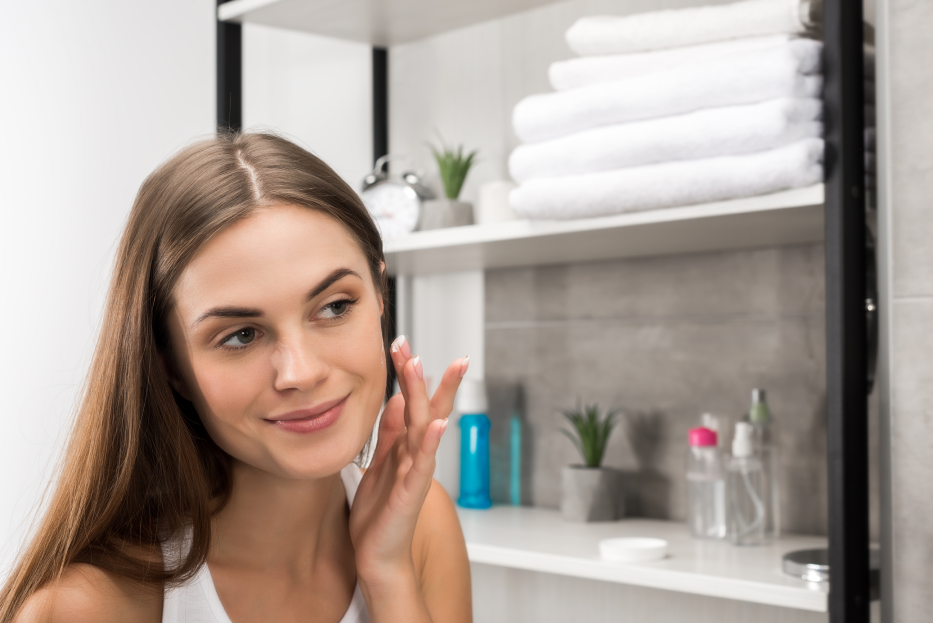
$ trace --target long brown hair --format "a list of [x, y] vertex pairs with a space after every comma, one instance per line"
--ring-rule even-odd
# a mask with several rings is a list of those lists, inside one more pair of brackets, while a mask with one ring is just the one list
[[[138, 582], [171, 584], [187, 579], [205, 562], [211, 539], [211, 518], [230, 494], [229, 457], [210, 439], [192, 406], [172, 390], [159, 356], [171, 358], [165, 322], [172, 305], [172, 288], [189, 261], [208, 239], [267, 204], [286, 203], [318, 210], [346, 226], [369, 261], [373, 282], [383, 297], [387, 289], [380, 263], [384, 260], [381, 237], [358, 195], [329, 167], [318, 158], [281, 137], [265, 133], [228, 133], [192, 144], [163, 164], [144, 181], [136, 197], [117, 255], [100, 335], [58, 480], [38, 529], [0, 594], [0, 622], [10, 622], [29, 596], [62, 573], [70, 563], [85, 562]], [[175, 564], [163, 566], [157, 553], [161, 543], [190, 524], [192, 531], [191, 549]], [[387, 314], [383, 314], [383, 339], [387, 340]]]

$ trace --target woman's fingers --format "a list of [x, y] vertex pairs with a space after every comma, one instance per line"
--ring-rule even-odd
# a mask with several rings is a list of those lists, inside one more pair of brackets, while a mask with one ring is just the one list
[[379, 427], [377, 444], [370, 465], [374, 467], [380, 465], [393, 446], [399, 435], [405, 431], [405, 421], [404, 417], [405, 401], [403, 395], [397, 394], [388, 401], [383, 411]]
[[446, 418], [432, 421], [428, 426], [423, 440], [410, 468], [404, 478], [403, 485], [406, 491], [412, 496], [416, 496], [427, 491], [434, 473], [435, 465], [435, 456], [442, 437], [447, 427], [448, 421]]
[[390, 354], [402, 394], [407, 398], [408, 392], [403, 373], [404, 366], [411, 358], [411, 351], [405, 335], [399, 335], [392, 343], [390, 347]]
[[469, 357], [456, 360], [447, 368], [432, 400], [427, 397], [422, 364], [419, 357], [412, 358], [409, 344], [404, 335], [400, 335], [391, 345], [390, 352], [399, 382], [399, 386], [405, 401], [405, 423], [407, 428], [409, 452], [414, 455], [421, 444], [428, 425], [434, 420], [447, 417], [452, 410], [457, 390], [469, 366]]
[[406, 406], [408, 445], [410, 454], [414, 456], [420, 448], [426, 429], [431, 420], [430, 413], [430, 403], [427, 396], [422, 365], [419, 356], [407, 361], [403, 369], [403, 373], [408, 392], [406, 396]]
[[445, 372], [441, 381], [431, 400], [430, 407], [432, 419], [445, 418], [451, 413], [459, 385], [469, 366], [469, 356], [456, 360], [450, 364]]

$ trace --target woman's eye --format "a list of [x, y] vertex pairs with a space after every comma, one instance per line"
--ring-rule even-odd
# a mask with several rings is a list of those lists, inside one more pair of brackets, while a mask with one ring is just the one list
[[340, 317], [347, 313], [354, 301], [347, 299], [337, 301], [326, 305], [321, 311], [321, 315], [325, 318], [331, 319]]
[[227, 337], [221, 344], [225, 346], [239, 347], [246, 346], [254, 340], [256, 336], [256, 330], [252, 328], [245, 328], [237, 331]]

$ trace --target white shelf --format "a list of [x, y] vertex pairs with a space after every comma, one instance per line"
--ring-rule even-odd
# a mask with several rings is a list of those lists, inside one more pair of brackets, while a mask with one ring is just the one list
[[416, 40], [549, 4], [555, 0], [472, 0], [468, 1], [436, 0], [234, 0], [218, 6], [218, 18], [222, 21], [254, 23], [368, 43], [379, 46], [388, 46]]
[[[828, 588], [825, 584], [808, 583], [785, 575], [781, 570], [782, 555], [793, 550], [826, 547], [826, 538], [800, 536], [784, 537], [774, 544], [757, 547], [737, 547], [725, 542], [698, 541], [689, 536], [685, 524], [677, 522], [635, 519], [614, 522], [583, 524], [564, 521], [557, 510], [503, 506], [484, 511], [457, 509], [472, 562], [736, 600], [826, 613]], [[669, 557], [658, 561], [634, 563], [609, 562], [599, 558], [598, 543], [601, 539], [625, 536], [646, 536], [666, 539], [669, 543]]]
[[552, 264], [809, 243], [823, 240], [823, 185], [816, 185], [767, 195], [728, 201], [570, 221], [519, 221], [424, 231], [385, 241], [386, 263], [390, 274], [420, 274]]

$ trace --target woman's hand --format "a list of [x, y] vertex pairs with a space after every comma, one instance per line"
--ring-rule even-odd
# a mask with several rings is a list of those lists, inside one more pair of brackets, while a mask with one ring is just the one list
[[454, 361], [447, 369], [432, 399], [428, 399], [420, 359], [413, 356], [403, 335], [392, 344], [391, 356], [399, 381], [401, 392], [390, 399], [383, 412], [377, 444], [372, 461], [358, 488], [350, 515], [350, 535], [354, 546], [358, 577], [374, 621], [404, 620], [411, 621], [423, 620], [414, 613], [427, 614], [416, 577], [412, 555], [412, 543], [416, 522], [431, 485], [435, 466], [435, 454], [444, 433], [458, 387], [469, 363], [468, 357]]

